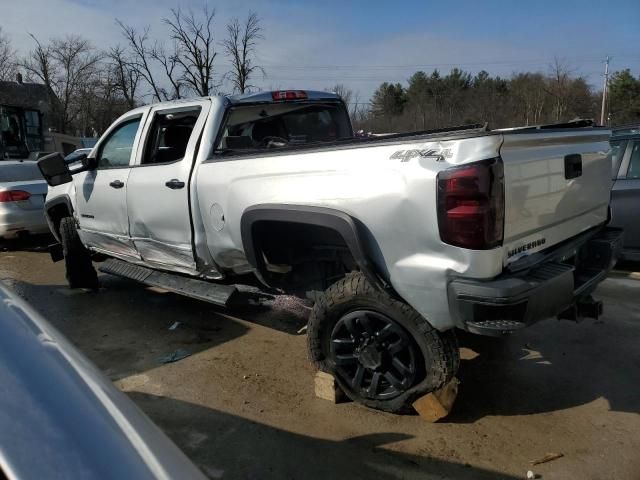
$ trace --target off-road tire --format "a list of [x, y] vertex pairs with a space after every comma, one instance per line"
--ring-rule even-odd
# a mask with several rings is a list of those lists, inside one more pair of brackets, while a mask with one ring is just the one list
[[[334, 284], [316, 299], [308, 324], [308, 347], [310, 359], [320, 370], [334, 375], [338, 384], [350, 399], [372, 408], [393, 413], [409, 413], [414, 411], [412, 405], [415, 400], [443, 386], [453, 378], [459, 367], [459, 348], [454, 330], [440, 332], [433, 328], [424, 318], [409, 305], [372, 286], [361, 272], [353, 272]], [[404, 328], [417, 345], [422, 358], [420, 374], [408, 389], [394, 398], [382, 400], [368, 398], [352, 388], [350, 384], [336, 374], [336, 366], [330, 357], [330, 335], [337, 322], [348, 313], [362, 309], [377, 312], [387, 316]]]
[[97, 274], [92, 264], [90, 253], [82, 244], [77, 232], [74, 219], [71, 217], [63, 217], [60, 223], [59, 230], [59, 234], [62, 246], [66, 271], [66, 278], [71, 289], [83, 288], [98, 289], [98, 281]]

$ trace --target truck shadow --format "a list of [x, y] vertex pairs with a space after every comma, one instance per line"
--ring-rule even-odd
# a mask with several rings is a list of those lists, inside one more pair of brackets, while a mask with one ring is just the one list
[[40, 235], [31, 235], [9, 240], [0, 239], [0, 252], [24, 251], [25, 252], [46, 252], [48, 248], [48, 245], [52, 244], [55, 240], [53, 236], [49, 234], [44, 234]]
[[463, 355], [472, 353], [462, 360], [458, 377], [461, 381], [459, 395], [451, 415], [446, 421], [456, 423], [470, 423], [489, 415], [522, 415], [556, 411], [586, 404], [598, 399], [605, 399], [613, 411], [640, 413], [640, 390], [634, 386], [640, 384], [640, 351], [636, 343], [640, 337], [640, 308], [635, 307], [635, 318], [610, 316], [601, 321], [586, 320], [578, 325], [565, 321], [547, 320], [504, 339], [481, 337], [461, 332], [459, 337]]
[[177, 351], [193, 355], [244, 335], [250, 329], [244, 322], [255, 323], [293, 335], [307, 323], [308, 309], [301, 301], [288, 297], [262, 297], [229, 310], [201, 301], [147, 287], [136, 282], [107, 275], [100, 275], [101, 288], [99, 292], [83, 290], [71, 290], [65, 285], [39, 285], [8, 278], [2, 281], [29, 303], [76, 345], [114, 381], [159, 366], [163, 357]]
[[127, 393], [210, 478], [283, 479], [326, 479], [330, 478], [371, 479], [449, 478], [460, 480], [509, 480], [517, 477], [437, 459], [398, 452], [383, 448], [384, 445], [411, 439], [410, 435], [394, 433], [370, 434], [338, 441], [327, 440], [294, 433], [228, 413], [175, 399], [136, 392]]
[[107, 288], [97, 292], [82, 290], [71, 290], [65, 285], [38, 285], [12, 279], [2, 279], [4, 283], [29, 303], [81, 350], [102, 370], [112, 379], [116, 380], [161, 366], [163, 358], [174, 353], [193, 355], [244, 335], [249, 330], [245, 325], [221, 316], [211, 309], [209, 305], [186, 298], [167, 298], [167, 293], [153, 292], [136, 283], [117, 279], [105, 281]]

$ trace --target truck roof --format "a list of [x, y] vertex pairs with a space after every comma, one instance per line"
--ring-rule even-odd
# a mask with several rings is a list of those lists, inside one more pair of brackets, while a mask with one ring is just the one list
[[303, 90], [278, 90], [276, 91], [263, 91], [234, 95], [222, 95], [202, 97], [196, 97], [152, 103], [141, 106], [131, 110], [128, 114], [141, 112], [151, 105], [156, 106], [160, 105], [165, 106], [178, 105], [201, 98], [222, 98], [234, 105], [242, 104], [263, 103], [270, 103], [275, 102], [274, 98], [274, 94], [292, 92], [304, 94], [304, 98], [298, 98], [298, 100], [314, 101], [321, 100], [340, 101], [341, 97], [335, 93], [321, 91]]
[[331, 100], [336, 101], [342, 99], [338, 94], [321, 91], [299, 90], [284, 90], [280, 91], [263, 91], [230, 96], [225, 96], [232, 104], [253, 103], [274, 102], [274, 93], [281, 92], [293, 92], [305, 94], [304, 100]]

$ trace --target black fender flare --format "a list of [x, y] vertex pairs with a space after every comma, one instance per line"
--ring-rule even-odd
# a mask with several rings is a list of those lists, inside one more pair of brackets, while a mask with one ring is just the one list
[[60, 205], [64, 205], [67, 209], [70, 215], [74, 213], [73, 205], [70, 198], [68, 194], [61, 194], [49, 200], [45, 200], [44, 208], [45, 218], [52, 233], [59, 241], [57, 227], [58, 222], [53, 218], [51, 214], [51, 210]]
[[356, 263], [371, 284], [377, 288], [385, 289], [386, 285], [376, 272], [373, 264], [367, 256], [361, 236], [358, 231], [354, 218], [343, 212], [332, 208], [300, 205], [262, 204], [249, 207], [244, 211], [241, 217], [241, 234], [245, 255], [250, 265], [254, 267], [263, 283], [266, 267], [260, 246], [253, 234], [254, 224], [261, 221], [277, 221], [320, 226], [334, 230], [343, 238]]

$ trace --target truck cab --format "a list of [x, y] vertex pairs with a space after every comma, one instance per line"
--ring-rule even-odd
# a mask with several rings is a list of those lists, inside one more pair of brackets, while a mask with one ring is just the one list
[[[211, 149], [200, 147], [218, 141], [218, 153], [258, 148], [266, 152], [274, 150], [289, 142], [297, 144], [351, 138], [352, 130], [345, 106], [336, 95], [318, 92], [304, 92], [304, 103], [274, 103], [274, 96], [270, 92], [230, 97], [212, 97], [163, 103], [137, 108], [120, 117], [104, 134], [89, 156], [96, 168], [74, 174], [72, 183], [52, 188], [49, 209], [62, 204], [74, 212], [82, 242], [96, 252], [159, 268], [196, 275], [202, 273], [202, 265], [198, 265], [198, 256], [194, 251], [194, 241], [198, 241], [197, 222], [202, 221], [188, 207], [197, 200], [197, 193], [189, 188], [189, 182], [200, 164], [213, 153]], [[215, 262], [209, 260], [207, 270], [216, 271]], [[59, 213], [49, 217], [54, 229]], [[224, 131], [217, 132], [224, 121]]]

